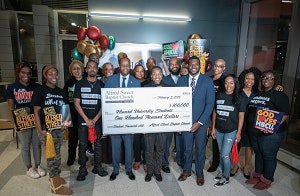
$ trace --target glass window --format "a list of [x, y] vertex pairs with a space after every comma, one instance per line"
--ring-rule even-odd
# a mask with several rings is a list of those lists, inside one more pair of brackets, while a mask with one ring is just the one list
[[19, 41], [19, 54], [20, 58], [17, 62], [21, 61], [25, 61], [29, 62], [32, 66], [33, 70], [32, 80], [36, 82], [37, 80], [37, 71], [36, 60], [34, 31], [33, 22], [33, 15], [31, 14], [22, 14], [18, 13], [17, 18], [18, 16]]
[[[291, 27], [291, 21], [294, 2], [290, 1], [283, 2], [280, 0], [275, 0], [273, 1], [258, 1], [250, 4], [250, 14], [248, 30], [246, 59], [244, 66], [245, 69], [254, 66], [258, 68], [262, 71], [269, 70], [269, 69], [274, 70], [282, 77], [285, 65], [289, 34]], [[300, 156], [300, 150], [299, 152], [300, 144], [300, 104], [299, 99], [300, 101], [300, 84], [299, 80], [300, 76], [300, 59], [299, 57], [295, 77], [295, 82], [294, 91], [291, 102], [291, 110], [289, 118], [289, 125], [286, 137], [281, 147], [289, 152]], [[288, 86], [287, 86], [284, 88], [293, 88]]]
[[59, 32], [61, 34], [77, 34], [77, 31], [79, 27], [87, 27], [87, 15], [85, 14], [67, 13], [58, 13]]

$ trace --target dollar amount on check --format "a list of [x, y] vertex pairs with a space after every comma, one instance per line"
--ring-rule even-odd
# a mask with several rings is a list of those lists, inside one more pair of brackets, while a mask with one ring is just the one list
[[192, 125], [192, 94], [191, 87], [144, 87], [142, 88], [104, 88], [101, 90], [102, 108], [102, 112], [103, 134], [107, 135], [112, 134], [141, 133], [170, 132], [178, 132], [189, 131]]

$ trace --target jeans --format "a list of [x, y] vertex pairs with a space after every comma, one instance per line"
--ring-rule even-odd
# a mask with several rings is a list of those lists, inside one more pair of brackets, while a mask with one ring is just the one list
[[31, 158], [31, 145], [32, 147], [33, 156], [35, 164], [36, 165], [40, 165], [41, 161], [41, 144], [38, 135], [37, 131], [35, 128], [31, 128], [31, 129], [24, 130], [17, 133], [22, 145], [21, 150], [21, 154], [25, 165], [28, 166], [32, 165]]
[[219, 149], [220, 155], [220, 168], [223, 174], [223, 177], [228, 178], [230, 175], [230, 165], [231, 167], [230, 155], [233, 143], [235, 140], [237, 130], [235, 130], [229, 133], [223, 133], [216, 130], [216, 137]]
[[271, 134], [264, 136], [251, 136], [250, 139], [255, 155], [255, 172], [261, 174], [268, 180], [273, 181], [274, 179], [274, 174], [276, 169], [277, 163], [277, 154], [279, 150], [279, 148], [285, 136], [285, 132], [281, 132], [283, 133]]

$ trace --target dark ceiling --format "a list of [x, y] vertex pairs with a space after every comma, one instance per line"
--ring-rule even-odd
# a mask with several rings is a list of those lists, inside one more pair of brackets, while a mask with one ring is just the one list
[[46, 5], [52, 8], [53, 9], [72, 9], [87, 10], [88, 8], [88, 0], [3, 0], [5, 1], [1, 1], [1, 10], [7, 10], [26, 11], [32, 11], [32, 4], [41, 5]]

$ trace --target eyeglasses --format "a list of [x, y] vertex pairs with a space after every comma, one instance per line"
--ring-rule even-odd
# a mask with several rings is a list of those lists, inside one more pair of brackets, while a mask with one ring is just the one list
[[214, 67], [219, 68], [224, 68], [226, 66], [222, 65], [216, 65], [218, 64], [214, 65]]
[[260, 78], [263, 80], [266, 80], [271, 81], [275, 79], [274, 77], [268, 77], [264, 76]]

